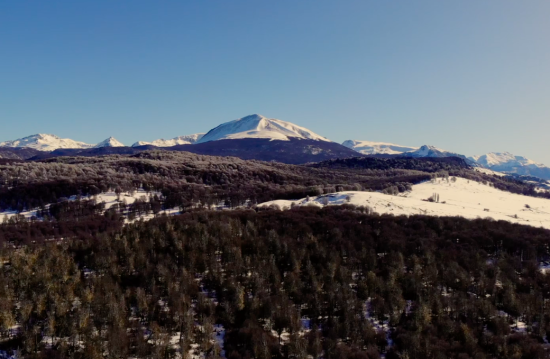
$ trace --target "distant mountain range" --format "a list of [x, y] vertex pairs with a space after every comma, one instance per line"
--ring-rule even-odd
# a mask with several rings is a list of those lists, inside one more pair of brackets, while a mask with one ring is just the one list
[[158, 147], [170, 147], [178, 145], [194, 144], [201, 139], [204, 135], [204, 133], [198, 133], [200, 134], [187, 135], [176, 137], [172, 139], [167, 140], [163, 139], [159, 139], [151, 142], [139, 141], [133, 144], [132, 147], [136, 147], [150, 145]]
[[125, 147], [122, 143], [111, 137], [95, 145], [69, 139], [64, 139], [51, 134], [38, 134], [11, 141], [0, 142], [0, 147], [17, 148], [29, 148], [41, 151], [53, 151], [59, 149], [85, 149], [107, 147]]
[[358, 152], [366, 155], [379, 154], [397, 155], [406, 152], [414, 151], [418, 149], [418, 147], [403, 146], [390, 143], [380, 142], [365, 141], [353, 140], [347, 140], [342, 143], [343, 146], [350, 148]]
[[400, 145], [391, 143], [354, 140], [348, 140], [339, 144], [317, 134], [310, 130], [292, 123], [255, 114], [221, 124], [207, 132], [181, 136], [166, 140], [160, 139], [149, 142], [139, 141], [128, 147], [111, 137], [95, 145], [69, 139], [65, 139], [49, 134], [38, 134], [15, 140], [0, 142], [0, 159], [40, 159], [59, 156], [93, 156], [117, 153], [122, 154], [131, 154], [154, 148], [167, 148], [178, 151], [184, 151], [208, 155], [229, 156], [267, 161], [275, 161], [296, 164], [365, 155], [413, 157], [460, 157], [473, 166], [478, 166], [513, 175], [524, 176], [531, 176], [550, 180], [550, 168], [521, 156], [516, 156], [509, 153], [490, 153], [480, 156], [469, 157], [427, 145], [417, 147]]
[[483, 167], [495, 171], [512, 175], [529, 176], [550, 180], [550, 167], [540, 164], [521, 156], [516, 156], [507, 152], [501, 153], [489, 153], [484, 155], [468, 157], [432, 146], [425, 145], [418, 148], [378, 142], [352, 140], [343, 141], [343, 145], [364, 154], [381, 155], [391, 154], [391, 155], [411, 157], [457, 157], [465, 159], [470, 165]]

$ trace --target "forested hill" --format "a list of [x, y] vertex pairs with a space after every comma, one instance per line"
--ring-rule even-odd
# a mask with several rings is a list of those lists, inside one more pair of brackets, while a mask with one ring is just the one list
[[550, 193], [537, 191], [533, 184], [523, 180], [520, 178], [509, 176], [489, 175], [477, 170], [468, 164], [463, 158], [455, 157], [439, 157], [441, 158], [419, 157], [415, 158], [394, 156], [371, 156], [340, 159], [334, 159], [308, 165], [309, 167], [330, 170], [346, 170], [350, 173], [358, 175], [369, 173], [373, 170], [383, 170], [392, 169], [413, 170], [429, 173], [447, 173], [451, 176], [456, 176], [476, 181], [482, 183], [491, 183], [495, 188], [513, 193], [530, 196], [550, 198]]
[[[105, 358], [180, 358], [189, 355], [207, 358], [352, 358], [356, 359], [441, 358], [547, 358], [547, 334], [550, 330], [550, 280], [541, 264], [550, 263], [550, 231], [487, 219], [472, 220], [444, 217], [378, 215], [367, 207], [294, 208], [287, 211], [258, 210], [253, 204], [274, 199], [298, 198], [347, 190], [401, 193], [417, 183], [440, 177], [461, 176], [494, 185], [510, 185], [506, 189], [529, 192], [531, 186], [480, 173], [451, 159], [354, 159], [307, 165], [293, 165], [154, 150], [131, 155], [112, 155], [100, 157], [61, 157], [38, 161], [7, 160], [0, 163], [0, 208], [18, 211], [35, 208], [33, 217], [14, 216], [0, 223], [0, 351], [18, 349], [25, 359], [60, 358], [96, 359]], [[119, 194], [138, 191], [147, 195], [128, 205]], [[95, 199], [106, 192], [119, 196], [111, 207]], [[166, 216], [162, 210], [176, 207], [180, 215]], [[144, 214], [151, 220], [124, 224]], [[222, 207], [233, 211], [209, 210]]]
[[276, 199], [295, 199], [347, 190], [367, 191], [392, 189], [391, 192], [402, 192], [408, 190], [410, 186], [437, 176], [459, 176], [482, 182], [491, 182], [498, 188], [520, 194], [543, 196], [549, 193], [537, 193], [533, 186], [520, 181], [491, 176], [474, 171], [458, 159], [425, 159], [407, 158], [399, 159], [361, 158], [323, 162], [306, 166], [285, 164], [273, 162], [247, 161], [232, 157], [205, 156], [182, 152], [151, 150], [132, 155], [113, 155], [98, 157], [59, 157], [42, 161], [8, 162], [0, 163], [0, 210], [12, 210], [21, 211], [41, 207], [72, 196], [89, 196], [108, 191], [134, 191], [139, 189], [161, 192], [164, 207], [172, 208], [197, 203], [209, 206], [224, 202], [230, 207], [259, 203]]
[[184, 152], [162, 151], [147, 151], [130, 156], [115, 155], [99, 157], [60, 157], [42, 161], [18, 162], [0, 165], [0, 209], [22, 210], [43, 206], [66, 197], [79, 195], [86, 196], [117, 189], [121, 191], [136, 190], [140, 188], [162, 192], [167, 206], [177, 206], [192, 202], [199, 202], [206, 205], [216, 204], [227, 200], [232, 208], [247, 203], [258, 203], [280, 198], [299, 198], [344, 190], [382, 190], [397, 185], [402, 192], [412, 184], [430, 179], [432, 174], [412, 169], [375, 169], [364, 173], [354, 172], [347, 169], [328, 169], [284, 164], [273, 162], [247, 161], [232, 157], [219, 157], [198, 155]]
[[[247, 211], [195, 212], [130, 225], [107, 236], [85, 241], [77, 239], [22, 248], [0, 247], [0, 290], [0, 349], [19, 349], [25, 358], [78, 358], [82, 359], [117, 358], [179, 358], [186, 353], [209, 358], [351, 358], [355, 359], [496, 358], [548, 358], [546, 339], [550, 328], [550, 277], [539, 271], [539, 263], [549, 260], [550, 231], [501, 222], [455, 218], [372, 216], [344, 206], [323, 209], [305, 208], [286, 211]], [[17, 322], [19, 330], [8, 331]]]

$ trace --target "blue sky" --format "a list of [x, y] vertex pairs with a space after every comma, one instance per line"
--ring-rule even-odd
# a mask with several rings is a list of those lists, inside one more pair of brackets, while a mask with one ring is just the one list
[[293, 122], [339, 142], [348, 139], [384, 141], [408, 145], [430, 144], [467, 155], [496, 151], [510, 151], [550, 165], [550, 0], [464, 0], [458, 1], [412, 0], [186, 0], [153, 2], [149, 0], [39, 1], [8, 1], [0, 1], [0, 142], [42, 132], [94, 143], [112, 135], [126, 144], [206, 131], [221, 123], [254, 113]]

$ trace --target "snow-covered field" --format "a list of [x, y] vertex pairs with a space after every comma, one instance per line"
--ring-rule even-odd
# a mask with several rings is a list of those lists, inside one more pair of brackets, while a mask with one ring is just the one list
[[[427, 182], [413, 186], [412, 191], [395, 196], [385, 194], [377, 192], [342, 192], [298, 200], [276, 200], [260, 204], [259, 207], [267, 207], [274, 205], [281, 209], [289, 209], [292, 205], [299, 206], [318, 206], [350, 204], [358, 206], [369, 206], [376, 212], [380, 214], [409, 215], [420, 214], [438, 216], [459, 216], [470, 219], [491, 217], [496, 220], [504, 220], [515, 223], [550, 229], [550, 200], [514, 194], [496, 189], [491, 186], [460, 178], [456, 178], [456, 182], [439, 179], [434, 182]], [[434, 194], [439, 194], [439, 203], [426, 201]]]

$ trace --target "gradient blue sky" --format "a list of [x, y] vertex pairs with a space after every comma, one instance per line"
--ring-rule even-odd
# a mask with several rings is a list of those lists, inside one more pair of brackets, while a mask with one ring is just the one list
[[149, 0], [27, 1], [3, 0], [0, 4], [0, 142], [42, 132], [94, 143], [112, 135], [126, 144], [206, 131], [221, 123], [254, 113], [293, 122], [339, 142], [348, 139], [384, 141], [408, 145], [430, 144], [467, 155], [496, 151], [509, 151], [550, 165], [550, 1], [546, 0], [429, 0], [186, 0], [154, 2]]

